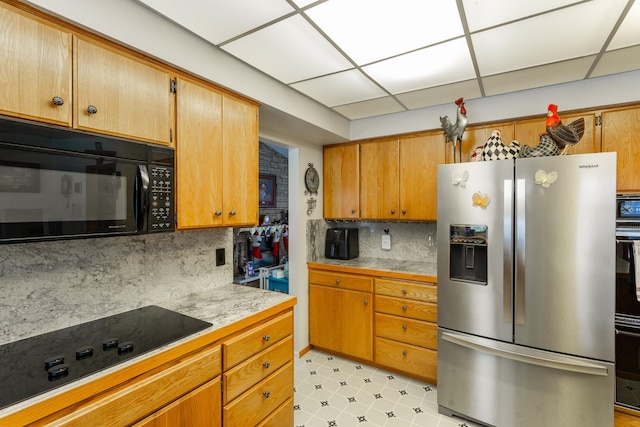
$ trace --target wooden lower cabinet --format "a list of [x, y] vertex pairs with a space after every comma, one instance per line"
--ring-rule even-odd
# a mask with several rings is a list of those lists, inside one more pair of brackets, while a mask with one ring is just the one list
[[209, 382], [133, 426], [135, 427], [218, 427], [222, 425], [220, 416], [221, 406], [221, 391], [220, 378], [219, 377]]
[[251, 427], [259, 425], [270, 426], [293, 426], [293, 390], [294, 386], [293, 371], [293, 313], [289, 311], [224, 342], [223, 346], [223, 405], [222, 420], [225, 427]]
[[431, 383], [435, 383], [437, 376], [437, 351], [392, 340], [376, 337], [375, 341], [376, 351], [375, 363], [388, 368], [393, 371], [398, 371], [412, 375]]

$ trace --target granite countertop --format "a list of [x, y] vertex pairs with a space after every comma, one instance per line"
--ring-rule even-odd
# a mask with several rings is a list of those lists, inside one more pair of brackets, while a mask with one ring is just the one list
[[437, 262], [423, 262], [376, 258], [359, 257], [349, 260], [344, 260], [321, 258], [310, 263], [338, 267], [344, 267], [386, 273], [384, 272], [405, 274], [409, 276], [426, 276], [432, 278], [437, 277]]
[[[209, 322], [213, 325], [199, 332], [134, 358], [58, 388], [0, 410], [0, 418], [31, 405], [65, 392], [95, 379], [109, 374], [174, 347], [178, 346], [195, 338], [226, 326], [254, 314], [286, 302], [295, 302], [295, 297], [284, 293], [270, 291], [234, 284], [227, 284], [210, 289], [154, 304], [158, 306]], [[104, 313], [105, 317], [117, 313]]]

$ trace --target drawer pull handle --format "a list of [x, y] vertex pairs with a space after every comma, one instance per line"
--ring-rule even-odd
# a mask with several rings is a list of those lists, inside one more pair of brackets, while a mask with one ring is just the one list
[[406, 350], [402, 352], [403, 356], [405, 356], [406, 358], [407, 354], [407, 351]]
[[270, 340], [270, 335], [266, 335], [262, 337], [265, 342], [271, 341]]
[[270, 367], [270, 363], [267, 361], [268, 362], [264, 362], [263, 365], [264, 368], [267, 369]]
[[402, 289], [402, 294], [406, 294], [407, 292], [407, 290], [406, 289]]
[[407, 325], [405, 324], [402, 326], [403, 330], [407, 330]]
[[405, 305], [403, 305], [402, 308], [403, 311], [406, 311], [407, 310], [407, 306]]
[[263, 391], [263, 395], [265, 398], [269, 398], [270, 397], [270, 393], [269, 391], [265, 391], [264, 393]]

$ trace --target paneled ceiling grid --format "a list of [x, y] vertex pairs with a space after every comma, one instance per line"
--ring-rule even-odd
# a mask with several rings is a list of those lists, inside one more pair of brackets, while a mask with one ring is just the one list
[[437, 2], [412, 0], [182, 0], [178, 8], [172, 0], [135, 0], [250, 65], [352, 120], [448, 103], [459, 97], [471, 99], [640, 69], [640, 0], [538, 0], [534, 2], [515, 2], [511, 0], [441, 0]]

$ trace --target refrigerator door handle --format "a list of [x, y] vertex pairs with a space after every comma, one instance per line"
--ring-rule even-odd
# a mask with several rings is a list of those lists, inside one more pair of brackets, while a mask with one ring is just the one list
[[525, 259], [526, 237], [526, 216], [525, 179], [517, 179], [516, 182], [516, 236], [516, 254], [515, 258], [516, 262], [516, 284], [515, 294], [516, 300], [515, 304], [516, 316], [516, 324], [525, 325]]
[[[467, 336], [451, 332], [443, 332], [441, 336], [443, 340], [474, 350], [489, 354], [494, 356], [540, 366], [547, 368], [599, 376], [608, 376], [608, 371], [607, 367], [593, 363], [586, 362], [575, 360], [569, 360], [567, 356], [554, 355], [544, 351], [544, 358], [534, 354], [535, 350], [523, 348], [517, 348], [511, 344], [507, 344], [484, 339], [476, 337]], [[536, 352], [543, 353], [541, 350]]]
[[512, 288], [513, 232], [512, 214], [513, 206], [513, 182], [509, 179], [504, 181], [503, 227], [503, 256], [503, 321], [510, 324], [513, 320], [512, 305]]

